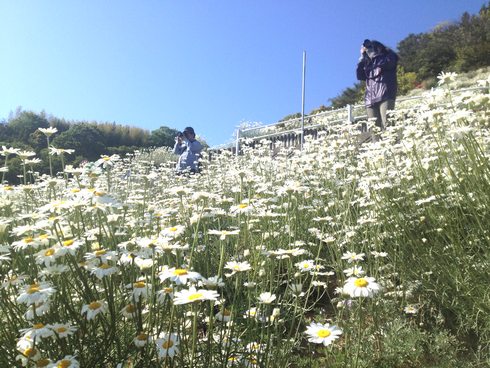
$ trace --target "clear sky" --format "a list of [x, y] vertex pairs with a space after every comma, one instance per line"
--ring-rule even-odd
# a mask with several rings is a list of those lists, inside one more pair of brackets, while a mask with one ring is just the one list
[[410, 33], [426, 32], [443, 21], [457, 21], [465, 10], [474, 15], [486, 1], [482, 0], [355, 0], [132, 0], [0, 0], [0, 120], [5, 119], [20, 106], [25, 110], [40, 111], [69, 120], [84, 120], [125, 124], [153, 130], [163, 125], [178, 129], [190, 125], [213, 146], [229, 141], [236, 126], [245, 120], [271, 124], [289, 114], [301, 111], [302, 50], [307, 52], [306, 91], [305, 113], [323, 104], [355, 82], [355, 68], [361, 43], [366, 38], [376, 39], [393, 48]]

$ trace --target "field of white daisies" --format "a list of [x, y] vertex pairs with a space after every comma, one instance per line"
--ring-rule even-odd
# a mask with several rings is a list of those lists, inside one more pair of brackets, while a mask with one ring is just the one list
[[[202, 162], [202, 174], [176, 177], [170, 164], [157, 165], [153, 153], [106, 157], [78, 168], [68, 166], [59, 174], [36, 176], [32, 153], [5, 146], [0, 153], [6, 161], [15, 154], [21, 157], [24, 168], [23, 185], [0, 186], [0, 367], [142, 367], [487, 367], [490, 363], [490, 124], [489, 75], [485, 73], [477, 91], [451, 92], [459, 77], [449, 73], [440, 75], [440, 87], [426, 93], [424, 100], [394, 111], [393, 125], [368, 143], [358, 144], [358, 126], [347, 123], [332, 127], [316, 140], [307, 140], [303, 150], [285, 149], [271, 156], [268, 142], [237, 157], [225, 152]], [[56, 129], [44, 129], [48, 141]], [[63, 155], [63, 150], [52, 147], [50, 152]]]

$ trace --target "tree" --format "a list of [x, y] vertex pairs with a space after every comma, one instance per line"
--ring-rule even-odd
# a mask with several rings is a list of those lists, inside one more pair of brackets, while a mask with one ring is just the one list
[[57, 136], [52, 142], [56, 148], [74, 149], [76, 155], [82, 156], [91, 161], [98, 159], [100, 155], [105, 153], [106, 149], [103, 141], [103, 137], [99, 130], [92, 124], [86, 123], [80, 123], [76, 124], [73, 124], [70, 129]]
[[31, 134], [37, 131], [38, 128], [49, 128], [49, 123], [44, 114], [37, 114], [33, 112], [29, 111], [21, 111], [9, 121], [7, 125], [8, 131], [7, 135], [13, 140], [23, 142], [29, 142]]
[[300, 112], [292, 114], [290, 114], [286, 116], [279, 120], [280, 122], [289, 120], [294, 119], [300, 118], [302, 116]]
[[398, 95], [404, 95], [415, 88], [416, 87], [418, 78], [416, 73], [414, 72], [405, 72], [403, 66], [399, 66], [397, 72], [398, 91], [397, 92]]
[[463, 14], [457, 34], [458, 39], [458, 43], [455, 49], [456, 55], [456, 61], [455, 65], [457, 70], [462, 71], [467, 71], [477, 69], [488, 65], [490, 52], [490, 5], [482, 7], [478, 15], [472, 16], [467, 13]]
[[312, 110], [309, 114], [310, 115], [314, 115], [323, 112], [328, 111], [333, 109], [331, 108], [333, 107], [329, 106], [322, 105], [317, 108]]
[[399, 64], [403, 67], [406, 72], [416, 72], [419, 70], [421, 61], [420, 60], [420, 53], [423, 48], [425, 48], [428, 42], [428, 38], [427, 34], [422, 33], [420, 34], [410, 34], [405, 38], [401, 41], [397, 45], [399, 59]]
[[330, 99], [331, 104], [334, 109], [343, 107], [349, 104], [353, 105], [361, 102], [363, 98], [365, 89], [364, 83], [360, 82], [355, 83], [353, 87], [349, 87], [342, 91], [341, 94], [334, 98]]
[[173, 147], [175, 142], [175, 138], [179, 132], [178, 130], [170, 128], [165, 126], [161, 126], [161, 127], [151, 132], [150, 138], [149, 139], [149, 143], [151, 146], [160, 147], [162, 146]]

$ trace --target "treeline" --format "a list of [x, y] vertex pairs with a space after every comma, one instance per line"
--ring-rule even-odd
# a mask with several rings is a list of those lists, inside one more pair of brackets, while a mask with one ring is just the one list
[[[37, 113], [18, 109], [15, 114], [11, 114], [7, 121], [0, 122], [0, 146], [12, 147], [27, 151], [35, 152], [37, 157], [43, 160], [36, 165], [35, 170], [44, 173], [49, 173], [47, 138], [38, 128], [44, 128], [53, 127], [57, 129], [57, 133], [50, 137], [50, 144], [56, 148], [75, 149], [74, 153], [64, 157], [65, 163], [77, 165], [83, 161], [95, 161], [102, 155], [118, 154], [122, 156], [135, 150], [150, 147], [173, 146], [175, 137], [178, 130], [163, 126], [151, 132], [140, 128], [112, 123], [102, 123], [82, 121], [69, 121], [48, 115], [43, 112]], [[20, 158], [13, 156], [6, 162], [9, 169], [5, 177], [11, 184], [19, 181], [18, 177], [21, 173]], [[55, 170], [61, 170], [61, 160], [54, 155], [53, 160]]]
[[[436, 76], [442, 71], [465, 72], [478, 69], [490, 65], [490, 1], [487, 5], [483, 5], [478, 14], [474, 15], [465, 12], [458, 22], [441, 24], [435, 27], [432, 31], [418, 34], [411, 34], [398, 43], [397, 52], [400, 58], [398, 73], [399, 95], [403, 95], [417, 86], [424, 88], [430, 88], [436, 84]], [[331, 107], [322, 106], [314, 112], [342, 107], [348, 104], [356, 104], [363, 100], [364, 92], [364, 83], [357, 83], [343, 91], [335, 98], [330, 99]]]

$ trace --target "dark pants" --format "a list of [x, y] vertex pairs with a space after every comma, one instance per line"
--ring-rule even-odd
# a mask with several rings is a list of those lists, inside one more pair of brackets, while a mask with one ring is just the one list
[[386, 129], [387, 123], [387, 110], [393, 110], [395, 106], [395, 100], [390, 99], [376, 103], [370, 106], [366, 106], [366, 109], [368, 118], [376, 118], [376, 125], [382, 130]]

